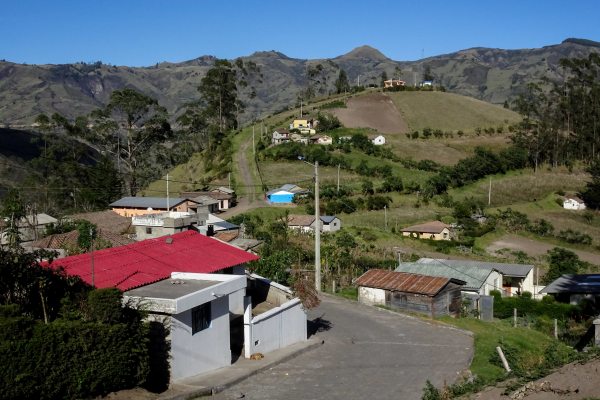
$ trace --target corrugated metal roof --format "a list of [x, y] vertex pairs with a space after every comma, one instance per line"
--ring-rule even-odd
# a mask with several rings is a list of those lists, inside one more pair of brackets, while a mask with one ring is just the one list
[[[165, 209], [167, 208], [167, 197], [137, 197], [124, 197], [108, 205], [111, 207], [123, 207], [142, 208]], [[168, 202], [170, 208], [180, 204], [189, 199], [183, 198], [170, 198]]]
[[335, 216], [320, 216], [321, 221], [322, 221], [327, 224], [329, 224], [334, 221], [337, 217]]
[[[186, 231], [169, 236], [146, 240], [123, 246], [100, 250], [94, 252], [94, 280], [96, 288], [115, 287], [124, 291], [168, 278], [172, 272], [210, 273], [258, 259], [258, 257], [218, 240], [210, 238], [193, 231]], [[56, 260], [50, 265], [54, 268], [63, 267], [68, 275], [78, 276], [90, 285], [92, 281], [91, 264], [91, 256], [89, 253]]]
[[491, 273], [493, 269], [491, 268], [468, 266], [448, 266], [441, 263], [437, 264], [405, 263], [400, 263], [398, 267], [394, 270], [397, 272], [401, 272], [416, 273], [425, 275], [459, 279], [466, 282], [464, 289], [470, 289], [479, 290], [483, 285]]
[[422, 258], [417, 261], [417, 263], [428, 264], [437, 264], [441, 263], [452, 266], [472, 266], [476, 267], [496, 270], [505, 276], [514, 277], [526, 277], [533, 268], [534, 265], [501, 263], [493, 262], [487, 262], [475, 260], [458, 260], [442, 259]]
[[412, 226], [404, 228], [400, 231], [405, 232], [430, 233], [435, 234], [440, 233], [446, 228], [450, 228], [450, 226], [440, 221], [432, 221], [426, 223]]
[[451, 281], [458, 284], [464, 284], [464, 281], [443, 277], [428, 276], [420, 274], [390, 271], [378, 269], [373, 269], [368, 271], [356, 280], [356, 285], [382, 289], [387, 290], [397, 291], [434, 296], [438, 293]]
[[565, 274], [551, 283], [539, 292], [542, 293], [548, 293], [552, 294], [565, 293], [598, 294], [600, 294], [600, 274]]

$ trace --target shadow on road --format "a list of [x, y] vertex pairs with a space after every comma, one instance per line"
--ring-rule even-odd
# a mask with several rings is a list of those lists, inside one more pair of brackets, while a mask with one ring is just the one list
[[333, 325], [330, 321], [323, 318], [324, 314], [312, 320], [307, 321], [307, 333], [309, 338], [319, 332], [327, 331], [331, 329]]

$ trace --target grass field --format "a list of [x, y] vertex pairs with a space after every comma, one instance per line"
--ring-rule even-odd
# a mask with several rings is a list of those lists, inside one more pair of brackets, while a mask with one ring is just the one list
[[473, 133], [477, 127], [484, 128], [504, 126], [518, 122], [521, 118], [517, 113], [492, 104], [469, 97], [443, 92], [397, 92], [388, 94], [401, 112], [410, 129], [422, 131], [426, 127], [448, 131], [455, 131], [462, 130], [466, 133]]
[[485, 382], [493, 382], [503, 379], [506, 374], [501, 365], [493, 363], [489, 360], [496, 354], [496, 348], [501, 341], [518, 349], [520, 357], [526, 365], [522, 366], [528, 370], [536, 368], [544, 362], [546, 349], [554, 342], [557, 346], [556, 350], [564, 354], [572, 351], [565, 345], [557, 342], [553, 339], [535, 330], [523, 328], [514, 328], [508, 323], [504, 321], [485, 322], [475, 318], [457, 318], [443, 317], [441, 321], [474, 333], [475, 350], [470, 370]]

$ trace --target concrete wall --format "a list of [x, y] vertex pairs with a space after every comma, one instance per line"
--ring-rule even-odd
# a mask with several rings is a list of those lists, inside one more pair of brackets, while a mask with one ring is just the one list
[[480, 290], [479, 294], [484, 295], [489, 295], [491, 290], [500, 290], [502, 293], [502, 275], [496, 271], [492, 271], [488, 277], [485, 283]]
[[372, 288], [360, 286], [358, 289], [358, 301], [365, 304], [372, 305], [386, 305], [386, 297], [385, 290], [382, 289]]
[[450, 240], [450, 232], [448, 228], [444, 228], [442, 232], [435, 234], [431, 233], [427, 233], [407, 232], [408, 231], [402, 232], [402, 233], [404, 237], [413, 237], [413, 233], [419, 239], [443, 240]]
[[211, 302], [211, 315], [212, 321], [209, 328], [192, 335], [192, 310], [187, 310], [181, 313], [173, 315], [171, 321], [171, 381], [199, 374], [229, 365], [231, 361], [229, 326], [230, 322], [228, 297], [224, 296]]
[[250, 312], [247, 307], [245, 315], [245, 357], [248, 358], [252, 354], [259, 352], [264, 354], [293, 344], [307, 340], [307, 320], [306, 313], [299, 299], [295, 298], [281, 305], [255, 317], [250, 320]]

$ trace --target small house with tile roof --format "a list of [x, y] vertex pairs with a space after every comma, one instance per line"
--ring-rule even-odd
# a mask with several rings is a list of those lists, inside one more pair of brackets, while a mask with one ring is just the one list
[[410, 226], [402, 229], [401, 232], [404, 237], [410, 237], [420, 239], [443, 240], [450, 240], [451, 236], [450, 225], [444, 223], [440, 221], [432, 221], [426, 223]]
[[466, 282], [460, 279], [426, 275], [377, 269], [373, 269], [366, 272], [354, 282], [358, 287], [358, 298], [361, 303], [372, 305], [380, 305], [403, 311], [415, 312], [428, 315], [432, 318], [443, 315], [459, 315], [461, 307], [461, 288]]
[[187, 212], [197, 212], [198, 208], [203, 206], [197, 201], [186, 198], [146, 197], [133, 197], [124, 197], [110, 204], [111, 209], [118, 214], [126, 217], [154, 213], [160, 213], [168, 211]]

